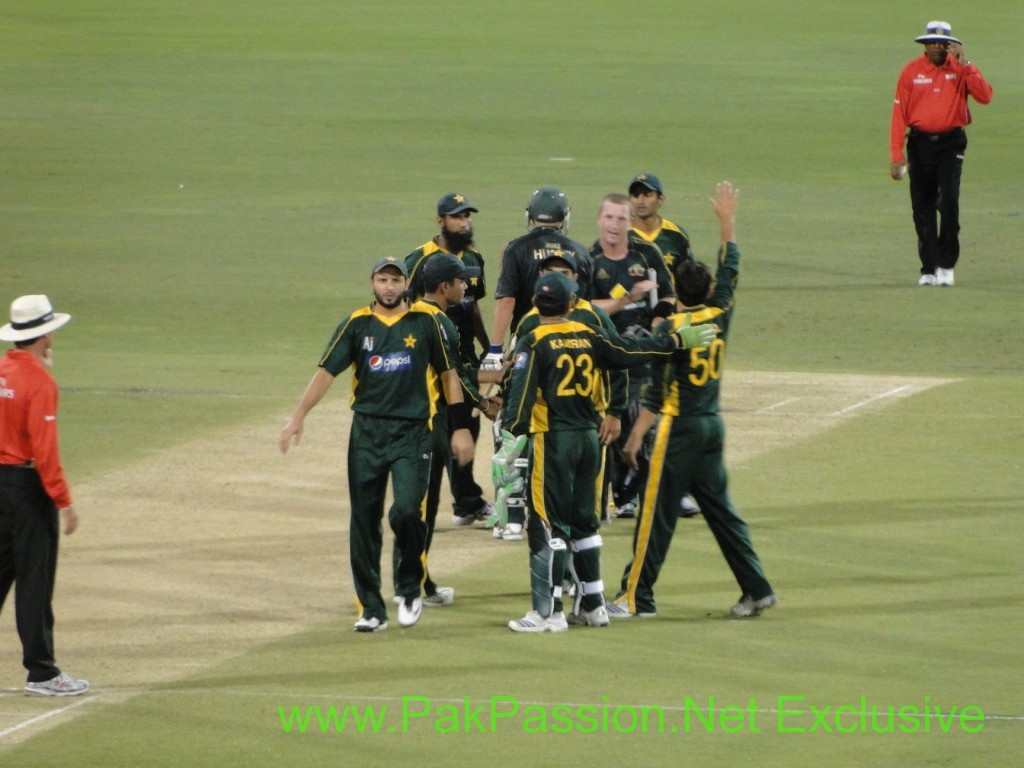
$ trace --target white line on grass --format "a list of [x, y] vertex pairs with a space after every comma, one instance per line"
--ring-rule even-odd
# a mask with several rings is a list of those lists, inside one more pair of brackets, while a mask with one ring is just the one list
[[100, 694], [94, 694], [78, 701], [21, 722], [15, 725], [0, 731], [0, 739], [44, 721], [98, 700]]
[[870, 403], [880, 400], [894, 397], [908, 390], [912, 389], [911, 385], [904, 385], [904, 386], [879, 394], [829, 414], [831, 416], [840, 416], [862, 407]]
[[801, 399], [800, 397], [791, 397], [781, 401], [764, 407], [753, 412], [755, 413], [767, 413], [795, 402]]

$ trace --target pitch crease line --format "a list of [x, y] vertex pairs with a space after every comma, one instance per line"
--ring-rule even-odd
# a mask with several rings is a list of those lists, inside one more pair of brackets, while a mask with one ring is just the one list
[[912, 385], [904, 385], [904, 386], [879, 394], [829, 414], [829, 416], [841, 416], [847, 413], [860, 408], [868, 404], [876, 401], [893, 397], [912, 389]]
[[99, 695], [94, 695], [78, 701], [55, 710], [50, 711], [32, 718], [0, 731], [0, 739], [41, 722], [98, 700]]
[[779, 408], [781, 408], [793, 403], [801, 399], [800, 397], [791, 397], [781, 401], [764, 407], [753, 412], [756, 413], [767, 413]]

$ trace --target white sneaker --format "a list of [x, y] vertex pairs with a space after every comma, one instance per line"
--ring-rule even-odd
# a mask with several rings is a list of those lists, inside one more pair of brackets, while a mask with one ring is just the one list
[[626, 619], [633, 618], [634, 614], [630, 612], [626, 606], [614, 602], [606, 605], [606, 615], [619, 619]]
[[358, 632], [377, 632], [385, 630], [388, 625], [386, 620], [382, 621], [375, 617], [362, 617], [354, 624], [354, 630]]
[[935, 274], [935, 284], [939, 286], [948, 287], [952, 287], [954, 284], [954, 271], [950, 269], [937, 268]]
[[918, 284], [920, 286], [932, 286], [936, 285], [936, 276], [933, 274], [923, 274], [919, 277]]
[[616, 508], [614, 515], [616, 518], [625, 519], [632, 519], [636, 517], [636, 505], [630, 502]]
[[627, 603], [613, 602], [605, 605], [607, 614], [610, 618], [621, 619], [630, 619], [638, 616], [644, 618], [652, 618], [656, 616], [656, 612], [644, 612], [632, 613], [629, 609]]
[[469, 515], [464, 515], [453, 514], [453, 524], [457, 526], [468, 526], [477, 523], [485, 523], [496, 515], [493, 504], [485, 502], [477, 511]]
[[508, 622], [509, 629], [515, 632], [528, 633], [563, 632], [568, 630], [568, 623], [563, 612], [554, 613], [549, 617], [545, 618], [536, 611], [531, 610], [521, 619], [515, 619]]
[[778, 599], [775, 594], [770, 594], [755, 601], [750, 595], [743, 595], [738, 603], [730, 609], [730, 615], [735, 618], [740, 618], [755, 617], [759, 615], [764, 611], [777, 605]]
[[485, 502], [484, 504], [475, 514], [476, 521], [484, 523], [496, 516], [494, 505], [489, 502]]
[[693, 518], [700, 514], [701, 511], [699, 506], [691, 495], [682, 496], [680, 503], [680, 517], [687, 518]]
[[398, 618], [400, 626], [405, 627], [410, 627], [416, 624], [419, 620], [421, 616], [423, 607], [423, 601], [422, 597], [417, 597], [411, 600], [407, 599], [400, 603], [398, 607]]
[[47, 681], [26, 683], [24, 690], [26, 695], [35, 696], [52, 696], [61, 697], [82, 695], [90, 689], [89, 681], [74, 679], [62, 671], [59, 675]]
[[501, 537], [505, 541], [523, 541], [523, 525], [518, 523], [508, 523], [502, 532]]
[[423, 605], [428, 607], [449, 605], [453, 604], [455, 592], [454, 588], [448, 587], [440, 587], [439, 585], [433, 595], [428, 595], [423, 597]]
[[589, 611], [582, 610], [578, 613], [571, 613], [567, 618], [567, 623], [574, 626], [606, 627], [610, 624], [609, 617], [606, 606], [602, 605]]

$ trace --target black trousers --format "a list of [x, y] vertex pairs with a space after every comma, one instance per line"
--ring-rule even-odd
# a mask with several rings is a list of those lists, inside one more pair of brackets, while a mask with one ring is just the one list
[[922, 274], [933, 274], [937, 268], [953, 269], [959, 259], [960, 247], [959, 198], [962, 167], [967, 141], [966, 133], [960, 129], [941, 134], [927, 134], [911, 129], [907, 144], [907, 155], [909, 163], [910, 193]]
[[[475, 480], [473, 459], [469, 463], [460, 467], [457, 462], [451, 461], [448, 466], [451, 492], [453, 497], [453, 508], [454, 514], [463, 517], [474, 515], [479, 512], [486, 502], [483, 496], [484, 492], [480, 485]], [[478, 441], [481, 428], [481, 421], [479, 415], [471, 419], [470, 432], [475, 446]]]
[[16, 583], [15, 616], [17, 629], [23, 648], [23, 663], [28, 672], [27, 682], [48, 681], [61, 673], [54, 660], [52, 599], [55, 581], [59, 538], [59, 516], [57, 508], [44, 489], [36, 469], [0, 466], [0, 611], [12, 586]]

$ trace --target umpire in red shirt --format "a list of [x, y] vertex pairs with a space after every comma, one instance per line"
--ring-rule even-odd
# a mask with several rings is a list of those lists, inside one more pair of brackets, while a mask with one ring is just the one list
[[[904, 66], [897, 83], [890, 132], [890, 175], [895, 180], [901, 179], [909, 167], [911, 200], [921, 266], [918, 284], [924, 286], [953, 286], [953, 270], [959, 258], [959, 197], [961, 173], [967, 139], [964, 127], [972, 121], [966, 98], [970, 94], [978, 104], [986, 104], [992, 99], [992, 89], [976, 66], [966, 57], [960, 40], [953, 36], [950, 25], [942, 20], [927, 23], [926, 33], [914, 39], [925, 46], [924, 54]], [[902, 154], [905, 139], [907, 155]]]
[[55, 313], [48, 298], [42, 294], [18, 297], [11, 305], [11, 322], [0, 327], [0, 340], [13, 342], [15, 346], [0, 359], [0, 610], [12, 586], [16, 586], [15, 624], [23, 646], [23, 663], [28, 672], [25, 694], [43, 696], [73, 696], [88, 692], [89, 682], [75, 679], [58, 669], [54, 658], [52, 598], [56, 572], [60, 520], [63, 516], [65, 534], [73, 533], [78, 521], [60, 460], [57, 433], [58, 387], [51, 373], [53, 333], [71, 319], [69, 314]]

